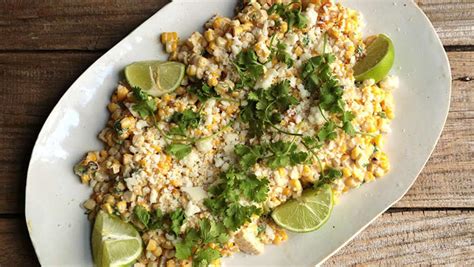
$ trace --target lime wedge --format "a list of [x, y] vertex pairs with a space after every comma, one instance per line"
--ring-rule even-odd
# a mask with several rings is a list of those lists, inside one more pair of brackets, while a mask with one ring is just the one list
[[184, 76], [185, 70], [185, 65], [178, 62], [169, 61], [165, 62], [161, 61], [143, 61], [139, 62], [135, 62], [125, 67], [125, 76], [131, 87], [138, 87], [153, 96], [157, 97], [175, 90], [180, 84]]
[[100, 211], [97, 216], [95, 222], [92, 235], [92, 248], [95, 265], [99, 267], [106, 266], [118, 266], [131, 265], [140, 255], [142, 251], [142, 240], [137, 230], [131, 225], [123, 221], [117, 217]]
[[369, 79], [373, 79], [377, 82], [381, 81], [388, 73], [393, 66], [394, 58], [394, 47], [392, 42], [390, 38], [383, 34], [379, 34], [366, 48], [367, 51], [366, 56], [359, 60], [354, 66], [354, 76], [357, 81], [361, 81]]
[[275, 222], [282, 227], [291, 231], [298, 232], [308, 232], [316, 230], [324, 224], [330, 216], [333, 206], [333, 195], [331, 187], [329, 185], [325, 185], [315, 191], [315, 189], [305, 190], [301, 197], [289, 201], [277, 207], [272, 213], [272, 217]]

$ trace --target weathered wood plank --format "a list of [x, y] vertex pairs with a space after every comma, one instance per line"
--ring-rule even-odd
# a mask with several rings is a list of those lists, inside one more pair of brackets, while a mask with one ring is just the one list
[[[418, 211], [410, 212], [385, 213], [338, 253], [326, 261], [325, 266], [374, 265], [403, 265], [408, 264], [412, 265], [421, 264], [455, 264], [467, 266], [472, 266], [474, 262], [474, 211]], [[24, 219], [0, 219], [0, 242], [3, 252], [0, 258], [0, 266], [38, 266], [36, 258], [27, 234]]]
[[[152, 0], [136, 1], [130, 0], [106, 1], [88, 0], [56, 1], [50, 0], [40, 1], [24, 0], [20, 1], [14, 0], [0, 1], [0, 35], [3, 39], [0, 43], [0, 50], [55, 50], [59, 49], [76, 50], [99, 50], [108, 49], [124, 37], [141, 23], [170, 1], [166, 0]], [[433, 23], [445, 45], [474, 45], [474, 0], [459, 1], [451, 0], [417, 0], [419, 5], [426, 13]]]
[[417, 265], [451, 265], [472, 266], [474, 262], [474, 211], [409, 211], [408, 212], [386, 213], [379, 218], [345, 247], [323, 264], [327, 266], [377, 265], [392, 266]]
[[3, 39], [0, 43], [0, 49], [17, 50], [54, 50], [59, 49], [76, 50], [97, 50], [110, 48], [163, 6], [170, 1], [164, 0], [145, 0], [141, 1], [127, 0], [112, 1], [84, 0], [61, 1], [47, 0], [43, 1], [25, 0], [9, 0], [0, 2], [0, 35]]
[[444, 45], [474, 45], [474, 0], [417, 0], [418, 5], [425, 13], [427, 15], [434, 26]]
[[39, 266], [39, 263], [37, 259], [26, 229], [26, 225], [24, 219], [12, 218], [0, 218], [0, 248], [1, 246], [0, 266]]
[[[45, 118], [67, 88], [80, 73], [100, 55], [95, 53], [0, 53], [0, 78], [3, 82], [0, 103], [2, 110], [0, 117], [0, 173], [0, 213], [17, 213], [23, 210], [24, 189], [28, 160], [36, 137]], [[452, 64], [454, 82], [451, 109], [444, 132], [431, 159], [412, 189], [395, 207], [444, 207], [448, 208], [465, 207], [474, 207], [473, 189], [474, 149], [474, 81], [460, 81], [462, 77], [474, 76], [474, 52], [450, 52], [449, 56]]]

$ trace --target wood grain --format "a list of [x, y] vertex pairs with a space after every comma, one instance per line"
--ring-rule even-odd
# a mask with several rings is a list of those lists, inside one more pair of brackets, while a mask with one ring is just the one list
[[[468, 266], [474, 264], [474, 211], [409, 211], [384, 214], [380, 217], [357, 237], [324, 264], [326, 266], [375, 265], [391, 265], [446, 264], [454, 264]], [[34, 266], [38, 265], [31, 246], [26, 238], [18, 238], [18, 234], [27, 235], [23, 219], [14, 219], [0, 219], [0, 245], [7, 252], [0, 257], [0, 266]]]
[[[83, 52], [79, 53], [0, 53], [0, 79], [3, 83], [0, 98], [1, 111], [0, 118], [0, 149], [0, 213], [18, 213], [23, 212], [24, 187], [28, 160], [36, 137], [45, 118], [74, 79], [98, 57], [98, 53]], [[449, 52], [454, 80], [452, 94], [451, 110], [442, 136], [428, 164], [411, 190], [395, 207], [441, 207], [450, 208], [474, 206], [473, 190], [474, 178], [472, 172], [474, 165], [474, 81], [461, 81], [461, 78], [474, 76], [474, 52]]]
[[325, 266], [377, 265], [392, 266], [415, 265], [451, 265], [474, 266], [474, 211], [410, 211], [384, 214], [380, 217], [352, 241], [326, 262]]
[[39, 266], [33, 247], [29, 239], [24, 219], [14, 218], [0, 218], [0, 247], [1, 251], [0, 256], [0, 266]]
[[444, 45], [474, 45], [474, 0], [417, 0], [418, 5], [426, 14], [434, 26]]
[[[145, 0], [137, 2], [132, 0], [102, 1], [86, 0], [57, 1], [49, 0], [38, 1], [28, 0], [19, 1], [0, 1], [0, 35], [3, 39], [0, 43], [0, 50], [101, 50], [107, 49], [119, 41], [168, 2], [167, 0]], [[453, 0], [418, 0], [417, 2], [431, 20], [445, 45], [467, 45], [474, 44], [474, 0], [468, 0], [459, 1]]]

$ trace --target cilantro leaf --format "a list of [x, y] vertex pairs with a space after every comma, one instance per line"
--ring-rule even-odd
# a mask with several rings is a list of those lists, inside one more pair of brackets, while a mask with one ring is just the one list
[[302, 163], [307, 160], [308, 154], [304, 152], [297, 151], [297, 146], [292, 142], [288, 142], [278, 141], [273, 143], [268, 144], [270, 150], [272, 154], [268, 158], [267, 162], [269, 167], [273, 169], [276, 169], [280, 167], [285, 167], [290, 165], [293, 166]]
[[241, 120], [249, 125], [249, 135], [252, 137], [260, 136], [264, 133], [265, 129], [273, 125], [281, 123], [282, 118], [281, 114], [285, 112], [293, 105], [297, 104], [298, 100], [290, 94], [290, 84], [288, 80], [285, 80], [272, 86], [268, 89], [259, 89], [248, 94], [247, 99], [247, 105], [242, 108], [240, 114]]
[[150, 219], [150, 215], [146, 208], [142, 206], [138, 205], [136, 207], [135, 205], [133, 212], [136, 219], [138, 219], [139, 222], [144, 225], [145, 228], [148, 228], [148, 226]]
[[322, 186], [324, 184], [328, 184], [332, 182], [337, 179], [338, 179], [342, 177], [342, 172], [339, 170], [337, 169], [331, 168], [323, 172], [318, 181], [315, 185], [315, 188]]
[[301, 1], [294, 1], [288, 4], [279, 3], [281, 4], [275, 4], [268, 9], [268, 14], [278, 14], [284, 20], [288, 23], [288, 32], [294, 26], [301, 29], [307, 26], [308, 20], [305, 16], [301, 14]]
[[240, 81], [236, 84], [236, 88], [242, 88], [246, 87], [250, 88], [254, 86], [258, 78], [263, 75], [264, 71], [264, 67], [258, 60], [257, 55], [253, 49], [249, 49], [240, 52], [233, 63], [240, 77]]
[[177, 235], [179, 235], [180, 231], [180, 228], [184, 222], [185, 218], [185, 216], [184, 212], [182, 208], [179, 208], [170, 213], [171, 225], [171, 230]]
[[151, 213], [149, 227], [149, 229], [153, 230], [157, 229], [161, 229], [163, 225], [164, 215], [161, 209], [156, 209], [154, 213]]
[[210, 264], [215, 260], [219, 259], [221, 256], [220, 252], [215, 249], [208, 247], [198, 251], [194, 257], [193, 262], [193, 266], [195, 261], [198, 267], [202, 267], [200, 266], [206, 267]]
[[195, 112], [190, 109], [188, 109], [182, 112], [174, 112], [169, 121], [178, 125], [170, 129], [169, 134], [173, 135], [186, 136], [186, 133], [187, 129], [191, 128], [195, 128], [199, 125], [201, 118], [199, 113]]
[[239, 164], [242, 169], [246, 170], [250, 168], [257, 163], [257, 161], [261, 159], [263, 157], [264, 149], [261, 145], [256, 145], [252, 146], [252, 147], [240, 144], [237, 144], [234, 148], [234, 152], [238, 157], [239, 155]]
[[188, 87], [188, 91], [197, 96], [198, 98], [202, 103], [207, 101], [209, 99], [214, 97], [218, 97], [218, 95], [214, 88], [215, 87], [211, 87], [206, 83], [201, 80], [200, 82], [192, 84], [192, 85]]
[[348, 111], [346, 111], [343, 113], [342, 120], [343, 124], [342, 128], [347, 134], [351, 136], [355, 135], [356, 132], [351, 122], [355, 117], [352, 112]]
[[283, 43], [279, 43], [278, 42], [277, 47], [275, 54], [277, 59], [281, 62], [285, 63], [288, 67], [292, 67], [294, 63], [294, 61], [291, 56], [286, 50], [287, 49], [287, 45]]
[[191, 229], [186, 232], [186, 234], [184, 238], [181, 242], [175, 244], [176, 254], [175, 253], [176, 258], [181, 259], [188, 259], [192, 254], [192, 250], [194, 246], [198, 243], [199, 237], [198, 233], [195, 229]]
[[174, 143], [175, 144], [171, 144], [166, 147], [165, 150], [168, 154], [175, 156], [178, 160], [180, 160], [187, 156], [192, 150], [192, 146], [188, 144], [184, 144]]
[[154, 116], [154, 113], [157, 109], [156, 103], [154, 99], [149, 97], [149, 95], [138, 87], [134, 87], [132, 88], [133, 94], [134, 96], [137, 101], [132, 107], [133, 110], [138, 113], [141, 118], [145, 119], [150, 116]]
[[320, 142], [324, 142], [327, 140], [332, 140], [336, 138], [337, 137], [337, 133], [335, 132], [336, 126], [336, 125], [334, 122], [330, 121], [328, 122], [326, 122], [322, 128], [319, 131], [317, 135], [318, 138]]
[[218, 223], [212, 220], [206, 219], [202, 219], [204, 220], [199, 221], [200, 231], [199, 231], [202, 242], [206, 244], [207, 243], [226, 243], [229, 238], [227, 231], [222, 223]]

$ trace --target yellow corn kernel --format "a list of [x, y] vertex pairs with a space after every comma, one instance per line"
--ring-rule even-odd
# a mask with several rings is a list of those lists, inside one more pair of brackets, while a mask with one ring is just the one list
[[211, 266], [217, 267], [221, 266], [221, 260], [219, 259], [217, 259], [211, 262]]
[[241, 25], [243, 30], [246, 31], [250, 31], [254, 26], [251, 22], [247, 22]]
[[376, 166], [375, 164], [369, 164], [367, 168], [368, 173], [369, 172], [373, 172], [375, 170]]
[[343, 177], [347, 178], [348, 176], [349, 178], [352, 174], [352, 170], [351, 172], [350, 168], [344, 167], [342, 170]]
[[388, 171], [390, 169], [390, 165], [389, 161], [385, 159], [386, 160], [382, 160], [379, 165], [383, 170]]
[[382, 148], [384, 144], [383, 141], [383, 136], [380, 134], [378, 135], [377, 136], [373, 138], [373, 142], [377, 147]]
[[117, 100], [120, 101], [124, 100], [126, 98], [129, 91], [128, 90], [125, 86], [119, 86], [117, 89], [116, 94], [117, 92]]
[[298, 192], [298, 191], [302, 190], [302, 186], [300, 181], [295, 179], [291, 179], [289, 183], [291, 187], [292, 187], [294, 191]]
[[87, 163], [91, 161], [95, 161], [93, 162], [97, 161], [97, 154], [94, 152], [89, 152], [86, 157], [85, 162]]
[[157, 257], [160, 257], [162, 255], [162, 251], [163, 252], [161, 247], [159, 246], [154, 250], [152, 251], [153, 255]]
[[197, 67], [194, 65], [189, 65], [187, 69], [187, 74], [190, 76], [195, 76], [197, 72]]
[[212, 51], [211, 52], [215, 50], [217, 47], [216, 43], [213, 41], [211, 41], [209, 42], [207, 47], [208, 51]]
[[366, 121], [365, 124], [365, 126], [368, 132], [371, 133], [376, 131], [377, 129], [376, 127], [376, 123], [374, 119], [369, 117]]
[[351, 152], [351, 157], [353, 160], [357, 160], [362, 156], [362, 152], [360, 148], [357, 145]]
[[357, 187], [360, 183], [360, 182], [354, 179], [348, 178], [350, 179], [346, 179], [344, 183], [346, 183], [344, 184], [350, 188], [354, 188]]
[[157, 242], [155, 240], [151, 239], [148, 242], [146, 249], [148, 251], [155, 251], [153, 250], [157, 249]]
[[119, 109], [121, 107], [118, 104], [114, 103], [109, 103], [107, 107], [109, 111], [110, 112], [112, 113]]
[[115, 201], [115, 199], [112, 195], [108, 194], [104, 197], [105, 202], [111, 204], [109, 205], [113, 205]]
[[298, 57], [302, 55], [303, 51], [303, 49], [299, 46], [297, 47], [296, 47], [294, 52], [297, 57], [298, 55]]
[[176, 267], [176, 262], [172, 259], [168, 260], [166, 263], [166, 267]]
[[122, 201], [118, 202], [116, 206], [118, 211], [121, 213], [125, 212], [125, 211], [127, 207], [127, 205], [125, 201]]
[[279, 245], [282, 241], [282, 237], [279, 235], [275, 235], [275, 237], [272, 243], [276, 245]]
[[208, 29], [208, 30], [204, 32], [204, 36], [207, 41], [210, 42], [214, 41], [216, 36], [214, 30], [212, 29]]
[[384, 169], [380, 168], [376, 168], [374, 172], [375, 177], [380, 177], [384, 175], [385, 175], [386, 171]]
[[394, 114], [392, 109], [390, 108], [386, 108], [385, 111], [386, 117], [391, 120], [394, 119]]
[[235, 26], [233, 27], [232, 28], [232, 32], [233, 36], [236, 36], [242, 33], [243, 32], [243, 28], [240, 26]]
[[121, 128], [123, 129], [127, 129], [131, 128], [135, 126], [135, 119], [133, 117], [129, 116], [128, 116], [124, 118], [120, 121]]
[[281, 229], [279, 232], [280, 237], [281, 235], [282, 241], [284, 241], [288, 239], [288, 236], [285, 230]]
[[154, 152], [158, 153], [162, 151], [162, 148], [160, 146], [156, 145], [152, 145], [152, 148], [156, 151]]
[[282, 194], [286, 196], [289, 196], [291, 194], [291, 190], [287, 187], [286, 187], [282, 190]]
[[224, 29], [224, 28], [227, 23], [226, 19], [222, 17], [216, 17], [214, 20], [212, 25], [214, 29], [222, 29], [220, 30]]
[[166, 49], [165, 49], [167, 53], [171, 53], [176, 51], [177, 49], [177, 45], [179, 44], [175, 41], [171, 41], [166, 43]]
[[360, 181], [362, 181], [364, 175], [362, 170], [359, 168], [354, 168], [352, 172], [352, 177], [357, 180]]
[[373, 174], [374, 173], [368, 172], [366, 175], [364, 180], [367, 182], [370, 182], [374, 180], [375, 178]]
[[212, 78], [209, 78], [207, 82], [209, 86], [213, 87], [217, 85], [218, 84], [218, 80], [214, 77], [210, 77]]
[[285, 168], [280, 168], [279, 167], [278, 172], [281, 177], [285, 177], [287, 174], [287, 172]]
[[88, 174], [83, 174], [81, 177], [81, 182], [84, 184], [88, 184], [91, 178], [90, 177]]
[[176, 41], [178, 40], [178, 36], [177, 32], [165, 32], [161, 34], [161, 42], [164, 44], [171, 41]]
[[112, 214], [113, 210], [110, 204], [108, 203], [106, 203], [102, 205], [102, 210], [106, 211], [107, 213]]
[[282, 23], [281, 21], [280, 27], [279, 29], [280, 33], [286, 33], [288, 30], [288, 23], [284, 21]]

